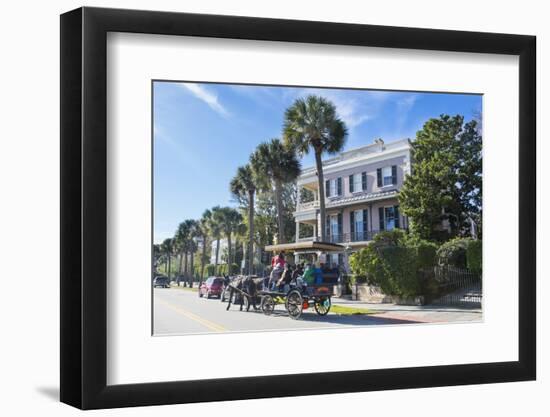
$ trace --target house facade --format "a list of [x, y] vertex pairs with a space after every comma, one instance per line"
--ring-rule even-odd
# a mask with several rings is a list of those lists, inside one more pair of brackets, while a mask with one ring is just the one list
[[[296, 225], [296, 241], [320, 240], [320, 227], [325, 227], [327, 241], [338, 243], [346, 248], [345, 253], [331, 254], [325, 261], [333, 266], [337, 264], [347, 268], [347, 255], [369, 244], [375, 235], [381, 231], [397, 228], [408, 228], [408, 220], [399, 210], [398, 195], [406, 175], [411, 172], [411, 145], [408, 139], [385, 143], [379, 138], [372, 144], [344, 152], [332, 158], [323, 161], [323, 169], [325, 184], [326, 221], [324, 225], [320, 225], [318, 181], [315, 167], [304, 169], [297, 181], [298, 191], [297, 207], [294, 214]], [[309, 199], [304, 202], [302, 188], [308, 190]]]

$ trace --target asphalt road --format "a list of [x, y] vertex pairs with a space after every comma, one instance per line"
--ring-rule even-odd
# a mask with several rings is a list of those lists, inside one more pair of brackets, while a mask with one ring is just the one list
[[231, 332], [266, 331], [345, 327], [373, 325], [416, 323], [412, 320], [400, 320], [363, 315], [344, 316], [330, 313], [323, 317], [318, 316], [313, 309], [304, 311], [299, 320], [292, 320], [287, 314], [283, 305], [277, 305], [275, 311], [271, 316], [267, 316], [259, 311], [240, 311], [238, 306], [232, 305], [230, 310], [226, 311], [227, 303], [223, 303], [218, 299], [212, 299], [198, 298], [198, 292], [174, 288], [165, 289], [155, 288], [154, 293], [154, 335]]

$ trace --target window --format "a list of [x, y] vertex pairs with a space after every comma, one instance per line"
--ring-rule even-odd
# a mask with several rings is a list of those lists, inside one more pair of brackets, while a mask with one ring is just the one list
[[339, 235], [339, 227], [338, 216], [331, 216], [330, 219], [330, 234], [335, 238], [337, 238]]
[[395, 185], [397, 184], [397, 165], [392, 165], [394, 166], [389, 166], [377, 169], [377, 186], [380, 187]]
[[340, 176], [339, 178], [327, 180], [325, 182], [325, 193], [327, 197], [331, 197], [340, 196], [342, 195], [342, 179]]
[[379, 207], [378, 212], [379, 210], [379, 224], [380, 230], [391, 230], [395, 228], [400, 228], [399, 213], [399, 206], [394, 206]]
[[355, 239], [353, 240], [360, 241], [364, 240], [363, 237], [364, 232], [363, 211], [365, 210], [355, 210], [354, 213], [354, 223]]
[[351, 193], [365, 191], [367, 188], [367, 179], [366, 172], [361, 172], [363, 173], [358, 173], [350, 175], [349, 178], [349, 192]]
[[353, 187], [354, 191], [361, 191], [363, 190], [362, 183], [362, 175], [360, 174], [354, 174], [353, 177]]
[[396, 226], [396, 217], [395, 208], [393, 207], [386, 207], [384, 208], [385, 220], [385, 230], [391, 230], [395, 228]]
[[382, 170], [383, 182], [383, 186], [392, 185], [393, 185], [392, 167], [390, 166], [388, 167], [384, 167]]

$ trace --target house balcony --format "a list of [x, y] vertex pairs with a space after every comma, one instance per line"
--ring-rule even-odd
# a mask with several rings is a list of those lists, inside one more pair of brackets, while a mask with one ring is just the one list
[[[372, 241], [377, 234], [380, 233], [380, 230], [374, 230], [372, 231], [360, 232], [337, 234], [329, 235], [326, 239], [328, 242], [342, 244], [346, 244], [350, 246], [359, 245]], [[299, 238], [297, 242], [305, 242], [317, 240], [320, 240], [320, 236], [319, 238], [312, 236], [311, 237]]]
[[[359, 193], [355, 195], [346, 197], [342, 196], [329, 197], [325, 201], [325, 205], [326, 209], [362, 204], [391, 198], [395, 198], [398, 194], [398, 190], [394, 189], [385, 191], [372, 193]], [[296, 208], [295, 216], [297, 217], [302, 214], [313, 213], [319, 208], [319, 199], [307, 202], [299, 203]]]

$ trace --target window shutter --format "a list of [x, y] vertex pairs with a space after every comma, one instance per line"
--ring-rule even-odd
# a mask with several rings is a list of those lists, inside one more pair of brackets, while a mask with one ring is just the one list
[[367, 174], [366, 172], [362, 172], [362, 191], [366, 191], [367, 189]]
[[395, 225], [396, 228], [400, 228], [399, 210], [399, 206], [394, 206]]
[[377, 170], [377, 185], [378, 187], [382, 187], [382, 170], [383, 169], [379, 168]]
[[368, 230], [368, 221], [367, 219], [368, 211], [367, 209], [363, 209], [362, 213], [363, 215], [363, 231], [366, 235], [366, 233]]
[[330, 224], [330, 216], [327, 215], [326, 218], [326, 226], [325, 224], [326, 230], [326, 236], [330, 238], [331, 231]]
[[338, 242], [342, 241], [342, 233], [343, 227], [342, 223], [343, 219], [342, 213], [338, 213], [337, 222], [338, 220], [338, 235], [337, 240]]
[[337, 179], [337, 195], [340, 196], [342, 195], [342, 178], [340, 177], [338, 178]]
[[392, 167], [392, 183], [393, 185], [397, 185], [397, 167], [398, 166], [394, 165]]
[[353, 177], [354, 179], [353, 175], [349, 175], [349, 192], [352, 193], [354, 192], [354, 184]]
[[379, 230], [381, 231], [385, 230], [384, 217], [384, 209], [383, 207], [379, 207]]
[[330, 197], [330, 180], [326, 180], [325, 183], [325, 193], [326, 197]]
[[350, 225], [351, 239], [353, 242], [355, 231], [355, 213], [352, 209], [352, 211], [350, 211]]

